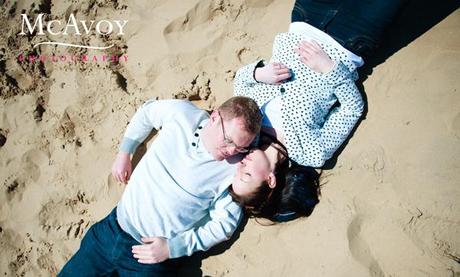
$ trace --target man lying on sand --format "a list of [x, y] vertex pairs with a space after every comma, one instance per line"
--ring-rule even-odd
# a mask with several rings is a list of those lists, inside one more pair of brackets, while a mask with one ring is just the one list
[[[233, 97], [209, 116], [188, 102], [179, 100], [149, 101], [138, 111], [129, 125], [119, 154], [114, 164], [113, 173], [117, 180], [126, 182], [130, 175], [131, 167], [130, 156], [138, 144], [144, 140], [153, 128], [162, 130], [133, 173], [119, 204], [106, 218], [91, 227], [83, 239], [79, 250], [64, 267], [59, 276], [96, 275], [117, 274], [123, 276], [138, 275], [166, 275], [175, 273], [178, 268], [178, 257], [191, 255], [195, 251], [208, 249], [217, 243], [229, 238], [237, 226], [242, 214], [241, 209], [232, 199], [241, 204], [254, 215], [267, 217], [275, 221], [282, 221], [310, 214], [318, 201], [318, 187], [317, 176], [308, 171], [304, 166], [322, 166], [346, 138], [362, 113], [362, 100], [353, 82], [356, 77], [355, 69], [362, 64], [361, 55], [367, 55], [375, 48], [384, 28], [397, 11], [402, 0], [365, 2], [297, 0], [292, 15], [293, 23], [288, 34], [276, 37], [274, 51], [274, 60], [266, 66], [258, 62], [248, 66], [239, 72], [236, 79], [236, 92], [254, 98], [263, 110], [267, 127], [272, 128], [261, 135], [260, 149], [251, 153], [238, 163], [235, 154], [248, 152], [248, 146], [259, 131], [261, 118], [256, 103], [244, 97]], [[299, 56], [293, 57], [294, 45], [306, 39], [320, 42], [303, 42], [296, 51]], [[343, 101], [338, 109], [331, 109], [337, 98]], [[238, 171], [231, 180], [237, 163]]]
[[[233, 201], [228, 191], [228, 187], [235, 172], [238, 159], [237, 154], [247, 152], [249, 145], [260, 129], [261, 116], [258, 108], [254, 101], [245, 97], [234, 97], [228, 100], [210, 115], [187, 101], [177, 100], [147, 101], [136, 113], [128, 126], [118, 154], [113, 166], [113, 174], [118, 181], [128, 183], [119, 203], [107, 217], [92, 226], [84, 236], [79, 250], [65, 265], [58, 276], [103, 276], [113, 274], [120, 276], [161, 276], [174, 274], [180, 268], [178, 257], [189, 256], [196, 251], [208, 249], [212, 246], [231, 237], [242, 216], [241, 208]], [[160, 130], [158, 135], [131, 175], [131, 155], [139, 144], [148, 136], [152, 129]]]

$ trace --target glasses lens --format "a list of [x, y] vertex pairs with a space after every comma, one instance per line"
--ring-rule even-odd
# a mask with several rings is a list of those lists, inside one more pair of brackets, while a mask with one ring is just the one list
[[242, 149], [237, 149], [237, 152], [242, 153], [248, 153], [249, 151], [249, 149], [247, 148], [240, 148]]

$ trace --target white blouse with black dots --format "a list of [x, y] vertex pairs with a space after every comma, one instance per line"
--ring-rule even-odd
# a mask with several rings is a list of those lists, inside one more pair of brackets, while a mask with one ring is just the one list
[[[281, 104], [282, 132], [290, 158], [303, 166], [321, 167], [329, 159], [345, 140], [362, 114], [364, 105], [361, 95], [354, 82], [357, 78], [356, 66], [345, 51], [331, 45], [319, 42], [324, 51], [335, 61], [336, 65], [329, 73], [323, 74], [313, 71], [301, 62], [298, 55], [293, 51], [300, 41], [306, 39], [304, 35], [293, 33], [282, 33], [277, 35], [274, 41], [272, 57], [270, 62], [281, 62], [290, 68], [293, 77], [288, 81], [279, 85], [272, 85], [257, 82], [254, 78], [254, 70], [260, 61], [245, 66], [238, 70], [234, 82], [234, 91], [235, 95], [247, 96], [255, 100], [260, 107], [276, 97], [281, 97]], [[331, 108], [338, 101], [341, 106]]]

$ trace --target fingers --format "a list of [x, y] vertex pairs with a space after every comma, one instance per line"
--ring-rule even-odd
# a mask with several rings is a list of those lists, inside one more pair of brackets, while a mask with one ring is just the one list
[[310, 58], [315, 55], [317, 55], [325, 51], [322, 48], [316, 41], [312, 40], [313, 41], [303, 41], [298, 44], [298, 48], [296, 50], [297, 53], [305, 58], [309, 59]]
[[315, 49], [319, 51], [322, 51], [323, 50], [321, 46], [320, 47], [319, 43], [314, 40], [313, 39], [310, 43], [310, 46]]
[[147, 264], [153, 264], [158, 263], [161, 261], [157, 259], [138, 259], [139, 264], [140, 263]]
[[119, 169], [115, 167], [115, 168], [112, 169], [112, 175], [116, 181], [126, 184], [129, 180], [130, 176], [132, 172], [131, 168], [129, 167], [126, 169]]
[[[143, 246], [138, 247], [133, 246], [132, 249], [132, 253], [137, 254], [135, 255], [146, 256], [152, 256], [152, 251], [151, 247], [141, 247]], [[146, 245], [142, 245], [144, 246]]]
[[123, 176], [125, 175], [121, 172], [118, 172], [116, 176], [117, 181], [124, 183], [125, 183], [124, 178]]
[[154, 243], [156, 239], [155, 237], [150, 237], [152, 238], [141, 238], [141, 239], [144, 243], [148, 243], [149, 244], [137, 245], [132, 246], [132, 250], [133, 256], [139, 263], [149, 264], [158, 263], [162, 261], [162, 259], [158, 256], [156, 252], [157, 250], [155, 246], [154, 247]]
[[306, 64], [308, 66], [309, 59], [307, 58], [301, 57], [300, 59], [302, 63]]
[[127, 182], [127, 171], [123, 171], [121, 174], [121, 179], [124, 184], [128, 183]]
[[314, 52], [318, 50], [318, 46], [320, 46], [314, 41], [302, 41], [300, 45], [302, 47], [305, 49], [309, 50]]
[[116, 181], [120, 182], [120, 178], [118, 177], [120, 177], [117, 171], [114, 169], [112, 172], [112, 174], [114, 178]]
[[277, 62], [273, 62], [271, 63], [274, 69], [279, 69], [281, 67], [281, 63]]
[[283, 74], [290, 73], [290, 69], [286, 67], [281, 69], [276, 70], [276, 74], [280, 75]]
[[268, 68], [267, 66], [267, 69], [269, 69], [269, 73], [267, 76], [267, 80], [270, 80], [269, 81], [265, 83], [276, 84], [277, 84], [291, 77], [291, 73], [289, 68], [287, 66], [280, 62], [271, 62]]
[[138, 245], [132, 246], [132, 252], [136, 258], [139, 257], [146, 258], [150, 258], [154, 256], [154, 249], [151, 244], [146, 244], [148, 245]]
[[309, 50], [316, 53], [317, 52], [319, 52], [323, 50], [322, 48], [316, 41], [313, 40], [309, 41], [303, 41], [298, 45], [301, 46], [305, 49]]
[[122, 183], [126, 184], [130, 177], [132, 171], [132, 167], [130, 158], [130, 154], [126, 152], [119, 152], [112, 166], [112, 174], [115, 180]]
[[287, 66], [280, 62], [272, 62], [270, 63], [273, 68], [273, 69], [278, 70], [286, 69], [287, 67]]
[[296, 51], [300, 56], [308, 59], [310, 58], [314, 55], [316, 50], [315, 51], [312, 47], [302, 44], [300, 44], [296, 50]]
[[161, 262], [161, 260], [153, 255], [151, 252], [141, 253], [136, 253], [132, 252], [134, 253], [133, 256], [139, 263], [151, 264]]
[[299, 45], [297, 49], [296, 47], [294, 50], [300, 57], [305, 57], [303, 56], [310, 55], [307, 51]]
[[288, 72], [289, 73], [286, 73], [279, 75], [275, 78], [276, 83], [279, 83], [285, 80], [290, 78], [291, 76], [292, 75]]

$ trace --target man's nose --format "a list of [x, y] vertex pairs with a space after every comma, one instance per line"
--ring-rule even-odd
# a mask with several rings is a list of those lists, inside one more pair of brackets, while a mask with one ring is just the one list
[[237, 148], [238, 147], [232, 146], [227, 146], [226, 149], [228, 154], [232, 156], [237, 154], [238, 153]]

